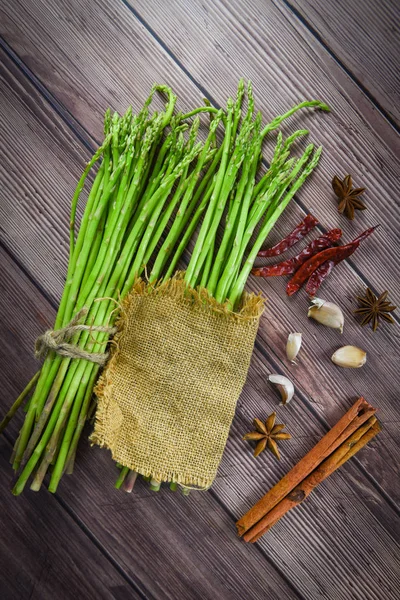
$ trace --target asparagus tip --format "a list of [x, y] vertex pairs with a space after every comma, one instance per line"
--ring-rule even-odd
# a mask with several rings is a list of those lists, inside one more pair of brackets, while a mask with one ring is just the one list
[[322, 111], [329, 112], [331, 111], [330, 107], [325, 103], [321, 101], [318, 101], [318, 103], [316, 107], [317, 109]]

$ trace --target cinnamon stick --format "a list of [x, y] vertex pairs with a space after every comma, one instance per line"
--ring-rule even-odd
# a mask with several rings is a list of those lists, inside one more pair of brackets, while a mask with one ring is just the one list
[[380, 432], [382, 428], [379, 421], [377, 420], [373, 425], [362, 437], [349, 451], [338, 463], [335, 470], [342, 466], [343, 464], [353, 456], [372, 439]]
[[287, 474], [236, 523], [239, 536], [243, 535], [270, 511], [326, 458], [361, 425], [375, 413], [375, 409], [361, 397], [355, 403], [338, 422]]
[[283, 499], [262, 519], [251, 529], [243, 536], [245, 541], [254, 543], [276, 523], [285, 514], [294, 507], [303, 502], [309, 495], [315, 487], [323, 481], [367, 443], [381, 430], [380, 425], [375, 417], [371, 417], [366, 423], [361, 426], [337, 449], [324, 461], [293, 490]]

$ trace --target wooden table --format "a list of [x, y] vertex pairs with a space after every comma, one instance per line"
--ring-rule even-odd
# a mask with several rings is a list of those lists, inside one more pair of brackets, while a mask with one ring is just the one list
[[[19, 414], [1, 439], [1, 599], [89, 598], [254, 599], [399, 599], [399, 424], [399, 340], [398, 313], [395, 326], [384, 325], [375, 332], [361, 328], [354, 315], [355, 299], [368, 285], [377, 293], [389, 288], [392, 303], [400, 303], [399, 244], [399, 5], [395, 0], [333, 0], [318, 3], [311, 0], [174, 0], [169, 2], [141, 0], [17, 0], [1, 2], [1, 257], [2, 309], [1, 412], [5, 410], [38, 367], [31, 353], [35, 337], [52, 325], [66, 274], [69, 201], [84, 164], [102, 137], [102, 115], [108, 106], [123, 112], [129, 104], [138, 109], [154, 81], [168, 83], [177, 92], [181, 110], [199, 104], [205, 95], [217, 106], [234, 93], [240, 75], [253, 81], [257, 105], [268, 120], [304, 98], [322, 98], [333, 108], [331, 114], [303, 112], [284, 124], [284, 133], [303, 126], [310, 130], [310, 139], [325, 146], [322, 163], [274, 230], [271, 243], [289, 231], [308, 210], [319, 217], [322, 228], [341, 226], [347, 241], [368, 226], [380, 223], [381, 228], [352, 259], [341, 265], [324, 286], [323, 297], [340, 304], [345, 314], [344, 335], [307, 321], [307, 296], [285, 297], [283, 280], [249, 280], [248, 289], [262, 289], [269, 300], [258, 336], [248, 381], [242, 394], [218, 477], [211, 491], [186, 497], [168, 492], [152, 493], [140, 481], [131, 497], [113, 489], [115, 469], [108, 453], [82, 442], [74, 476], [64, 478], [57, 494], [27, 492], [17, 499], [8, 492], [12, 477], [8, 458], [23, 416]], [[293, 511], [254, 546], [237, 539], [233, 522], [273, 484], [328, 430], [360, 394], [378, 407], [383, 430], [379, 437], [317, 490], [305, 505]], [[266, 452], [255, 461], [249, 444], [241, 440], [255, 415], [263, 417], [276, 408], [294, 439], [284, 445], [280, 464]], [[367, 209], [350, 222], [338, 214], [330, 183], [333, 175], [351, 173], [357, 186], [365, 185]], [[361, 370], [340, 370], [330, 362], [331, 351], [348, 342], [368, 351], [367, 365]], [[267, 377], [273, 371], [291, 376], [297, 392], [289, 408], [281, 408]], [[298, 367], [288, 366], [284, 345], [290, 331], [303, 331], [304, 345]]]

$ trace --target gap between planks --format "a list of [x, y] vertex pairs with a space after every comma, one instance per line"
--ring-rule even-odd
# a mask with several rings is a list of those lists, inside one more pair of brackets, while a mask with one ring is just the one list
[[[400, 133], [400, 129], [396, 123], [378, 101], [335, 53], [323, 39], [322, 37], [300, 12], [291, 4], [286, 0], [274, 0], [275, 5], [279, 8], [279, 1], [283, 3], [306, 28], [335, 61], [354, 83], [372, 103], [393, 128]], [[208, 92], [191, 74], [182, 63], [167, 46], [160, 37], [133, 6], [126, 0], [120, 0], [138, 20], [188, 77], [197, 88], [216, 106], [217, 105]]]
[[[54, 97], [41, 83], [37, 78], [24, 64], [16, 54], [0, 37], [0, 44], [5, 52], [28, 80], [46, 100], [51, 107], [58, 115], [69, 127], [79, 140], [89, 151], [94, 152], [94, 147], [90, 142], [86, 143], [78, 133], [75, 128], [74, 122], [81, 128], [84, 129], [81, 125]], [[72, 508], [58, 494], [54, 494], [54, 497], [60, 505], [75, 522], [85, 534], [120, 573], [131, 587], [144, 598], [148, 598], [142, 591], [102, 544], [91, 530], [82, 520]], [[56, 311], [58, 307], [58, 303], [45, 292], [36, 280], [24, 267], [7, 246], [0, 240], [0, 248], [2, 248], [16, 266], [46, 300]], [[301, 600], [305, 599], [296, 589], [288, 578], [281, 569], [269, 556], [262, 548], [257, 547], [258, 553], [265, 558], [271, 566], [284, 581], [295, 597]], [[211, 497], [220, 505], [222, 509], [234, 522], [235, 519], [231, 512], [218, 498], [214, 492]], [[11, 448], [12, 442], [8, 435], [4, 435]], [[89, 133], [85, 130], [89, 140], [96, 141]], [[54, 106], [55, 101], [59, 106]]]
[[18, 55], [4, 39], [0, 34], [0, 46], [11, 60], [14, 63], [33, 86], [45, 99], [55, 112], [64, 122], [81, 143], [93, 154], [95, 151], [95, 145], [99, 146], [100, 142], [94, 138], [87, 130], [59, 100], [44, 86], [38, 77], [32, 72]]
[[[92, 475], [90, 475], [90, 468], [87, 462], [85, 465], [85, 460], [92, 460], [92, 456], [91, 451], [87, 448], [87, 452], [83, 451], [81, 454], [82, 458], [82, 464], [79, 465], [77, 474], [69, 481], [69, 485], [66, 485], [65, 492], [65, 496], [63, 500], [72, 511], [71, 515], [74, 517], [82, 514], [82, 521], [90, 524], [90, 517], [88, 521], [86, 512], [81, 513], [81, 509], [85, 506], [85, 511], [90, 506], [96, 506], [96, 487], [101, 495], [103, 492], [102, 488], [98, 485], [100, 480], [103, 487], [104, 483], [104, 476], [105, 472], [102, 468], [107, 462], [109, 465], [109, 457], [106, 457], [104, 451], [99, 449], [99, 453], [97, 458], [103, 457], [103, 463], [100, 459], [98, 466], [95, 470], [95, 474], [92, 470]], [[8, 270], [9, 275], [14, 271], [17, 277], [14, 282], [15, 287], [11, 286], [12, 290], [19, 289], [23, 298], [25, 294], [28, 298], [32, 297], [33, 305], [29, 308], [28, 312], [32, 315], [33, 323], [35, 320], [35, 315], [41, 302], [41, 295], [37, 292], [32, 296], [32, 294], [23, 292], [28, 284], [28, 291], [30, 283], [26, 281], [24, 277], [20, 277], [14, 263], [10, 260], [7, 261], [7, 255], [5, 255], [5, 263], [9, 265]], [[275, 583], [278, 581], [282, 583], [286, 591], [285, 598], [299, 597], [302, 600], [304, 597], [297, 595], [293, 597], [292, 588], [288, 589], [288, 586], [274, 567], [268, 563], [268, 569], [270, 566], [270, 576], [276, 573], [276, 579], [274, 579]], [[243, 560], [247, 551], [251, 552], [251, 548], [246, 548], [246, 545], [241, 544], [229, 527], [227, 531], [228, 539], [234, 537], [236, 549], [236, 556], [241, 555]], [[124, 556], [118, 553], [118, 547], [116, 552], [117, 559], [122, 558], [121, 565], [127, 570], [129, 575], [132, 576], [131, 570], [127, 566], [124, 560], [125, 556], [129, 560], [131, 551], [129, 548], [129, 535], [132, 535], [132, 530], [127, 534], [128, 546], [125, 542], [124, 548], [129, 552]], [[137, 577], [139, 578], [146, 590], [147, 597], [152, 598], [159, 598], [164, 597], [163, 594], [156, 593], [150, 588], [149, 588], [147, 579], [142, 579], [138, 573]], [[260, 566], [259, 574], [264, 574], [266, 570], [266, 566], [261, 559], [264, 556], [254, 547], [253, 552], [260, 556], [260, 560], [256, 563]], [[110, 484], [104, 492], [105, 496], [109, 495], [109, 500], [113, 500], [113, 488], [111, 480]], [[95, 529], [97, 528], [89, 526], [89, 530], [93, 532], [95, 539], [100, 539], [102, 544], [103, 540], [102, 535]], [[221, 513], [227, 517], [224, 521], [226, 525], [228, 522], [233, 528], [233, 522], [231, 522], [229, 514], [224, 510], [221, 509]], [[124, 504], [132, 506], [131, 502], [135, 499], [130, 498], [124, 503], [123, 499], [119, 505], [116, 501], [116, 510], [118, 506], [124, 506]], [[80, 497], [83, 505], [76, 506], [71, 500], [71, 496], [74, 500]], [[44, 311], [47, 316], [47, 320], [52, 318], [53, 309], [50, 311]], [[152, 496], [153, 500], [157, 501], [157, 494], [150, 492], [150, 496]], [[214, 500], [211, 496], [208, 505], [211, 506]], [[144, 489], [142, 482], [139, 482], [139, 492], [140, 488]], [[26, 343], [24, 346], [25, 352], [29, 351]], [[32, 330], [29, 335], [32, 337], [36, 334]], [[79, 474], [83, 479], [82, 484], [79, 480]], [[91, 502], [87, 502], [88, 498], [86, 494], [90, 493], [89, 499]], [[143, 531], [139, 536], [139, 549], [140, 547], [140, 535], [143, 535]], [[134, 572], [134, 579], [137, 572], [135, 568]], [[103, 506], [113, 506], [113, 503], [106, 505]], [[149, 495], [147, 494], [140, 499], [143, 499]], [[202, 513], [207, 516], [208, 511]], [[249, 566], [253, 564], [250, 559]], [[182, 503], [182, 507], [186, 505], [186, 503]], [[160, 520], [161, 522], [163, 519], [162, 514]], [[99, 504], [98, 507], [101, 508], [102, 504]], [[212, 598], [211, 594], [206, 596]], [[115, 515], [118, 516], [118, 509]], [[262, 595], [256, 597], [262, 598]], [[117, 529], [118, 531], [118, 525], [116, 522]], [[201, 509], [199, 508], [199, 512], [201, 513]], [[79, 469], [83, 470], [80, 473]], [[88, 513], [93, 513], [93, 510]], [[139, 501], [141, 494], [139, 494]], [[20, 284], [23, 287], [19, 287]], [[86, 485], [90, 483], [90, 486]], [[81, 490], [82, 494], [79, 494]], [[273, 597], [279, 597], [277, 595]], [[19, 279], [21, 280], [19, 284]], [[202, 535], [204, 536], [204, 531]], [[225, 567], [226, 569], [226, 562]]]
[[[278, 573], [293, 592], [299, 600], [307, 600], [301, 593], [297, 588], [295, 588], [292, 582], [286, 575], [283, 569], [277, 564], [273, 560], [265, 549], [257, 542], [253, 544], [257, 550], [266, 560]], [[230, 516], [233, 522], [237, 522], [236, 521], [238, 517], [227, 507], [217, 493], [211, 487], [208, 491], [214, 499], [219, 506]]]
[[[96, 537], [94, 533], [90, 530], [71, 507], [56, 492], [53, 496], [60, 505], [74, 521], [91, 541], [102, 553], [127, 582], [142, 598], [146, 599], [148, 596], [144, 595], [143, 591], [133, 579], [124, 571], [122, 567]], [[276, 571], [299, 600], [305, 600], [304, 598], [279, 566], [257, 542], [256, 546], [257, 550]], [[45, 299], [54, 310], [58, 308], [57, 303], [46, 295], [36, 281], [14, 258], [11, 252], [0, 242], [0, 247], [2, 247], [15, 265], [31, 283]], [[212, 489], [209, 492], [217, 503], [232, 520], [234, 522], [237, 518]], [[6, 432], [4, 436], [11, 448], [14, 444]], [[322, 419], [315, 415], [323, 425], [329, 428]], [[259, 344], [257, 347], [263, 355], [262, 348]], [[386, 500], [386, 494], [382, 493], [383, 500]], [[303, 403], [308, 407], [308, 402]], [[276, 362], [270, 359], [274, 364]], [[303, 401], [303, 395], [301, 397]]]
[[[77, 138], [90, 152], [94, 153], [95, 147], [100, 145], [100, 141], [93, 138], [84, 126], [79, 120], [75, 118], [71, 112], [66, 109], [31, 70], [27, 66], [24, 62], [0, 35], [0, 45], [9, 57], [31, 83], [66, 124]], [[199, 91], [217, 108], [222, 108], [219, 104], [206, 88], [198, 81], [195, 78], [146, 21], [126, 0], [120, 0], [123, 5], [129, 10], [173, 61], [176, 65], [188, 78]], [[351, 259], [347, 259], [346, 262], [358, 278], [377, 295], [378, 291], [369, 281], [368, 279], [355, 264]], [[293, 200], [302, 211], [306, 214], [307, 210], [303, 202], [302, 203], [296, 195]], [[319, 222], [316, 227], [322, 233], [326, 233], [327, 230]], [[341, 68], [347, 73], [346, 69], [342, 64], [340, 60], [332, 54], [333, 58], [337, 61]], [[373, 104], [380, 110], [379, 106], [374, 99], [366, 94]], [[400, 324], [400, 318], [394, 313], [393, 317], [398, 324]], [[262, 163], [267, 169], [269, 164], [263, 157]], [[365, 93], [364, 89], [358, 85], [355, 77], [354, 80], [363, 93]], [[313, 31], [310, 28], [310, 32], [314, 35]], [[317, 36], [314, 37], [321, 43]]]
[[[380, 485], [377, 481], [367, 470], [355, 455], [352, 460], [353, 462], [361, 472], [368, 480], [374, 488], [392, 508], [400, 518], [400, 508], [390, 496]], [[296, 386], [296, 395], [319, 423], [324, 427], [327, 432], [331, 429], [327, 421], [315, 409], [312, 404], [308, 399], [306, 394], [302, 391], [301, 387]], [[281, 361], [277, 355], [269, 353], [268, 358], [269, 360], [280, 374], [284, 375]], [[262, 357], [266, 357], [266, 353], [261, 343], [256, 338], [255, 346]]]
[[[92, 152], [94, 152], [94, 147], [91, 142], [97, 142], [87, 131], [84, 127], [49, 91], [32, 72], [6, 42], [0, 38], [0, 44], [11, 59], [17, 66], [23, 74], [34, 86], [71, 130], [76, 137]], [[121, 0], [148, 31], [156, 41], [202, 93], [207, 96], [214, 105], [219, 106], [215, 100], [208, 92], [187, 70], [153, 30], [129, 4], [125, 0]], [[399, 514], [399, 509], [390, 496], [386, 493], [373, 476], [369, 474], [357, 458], [355, 461], [360, 470], [368, 479], [384, 500]], [[28, 274], [14, 257], [11, 251], [3, 246], [13, 260], [40, 292], [50, 303], [55, 309], [57, 307], [56, 303], [49, 299], [47, 295], [41, 287], [32, 276]], [[326, 430], [330, 428], [327, 423], [314, 409], [304, 393], [299, 393], [303, 403], [318, 420]], [[372, 288], [368, 281], [350, 261], [346, 261], [365, 284]], [[282, 373], [279, 358], [274, 354], [274, 362], [277, 366], [277, 370]], [[300, 208], [305, 212], [305, 207], [296, 198], [295, 200]], [[81, 136], [80, 131], [85, 133], [86, 140]], [[258, 346], [262, 354], [263, 352], [261, 345]], [[325, 231], [321, 226], [321, 231]], [[267, 165], [266, 161], [262, 162]]]
[[[226, 511], [226, 506], [225, 509]], [[75, 131], [75, 133], [76, 133], [76, 132]]]
[[[213, 88], [218, 94], [219, 101], [223, 103], [225, 83], [221, 83], [217, 73], [225, 68], [228, 81], [232, 90], [236, 85], [232, 78], [236, 65], [240, 65], [240, 70], [248, 74], [249, 61], [246, 52], [247, 43], [254, 54], [260, 46], [260, 56], [255, 62], [260, 71], [260, 77], [253, 70], [252, 79], [260, 85], [271, 76], [273, 81], [277, 74], [269, 69], [263, 70], [263, 54], [269, 46], [265, 41], [266, 37], [264, 29], [268, 24], [268, 14], [264, 14], [264, 19], [252, 36], [253, 21], [256, 21], [263, 4], [259, 0], [253, 12], [249, 13], [252, 3], [247, 3], [246, 16], [241, 14], [243, 3], [228, 3], [222, 0], [216, 3], [199, 5], [189, 3], [187, 12], [182, 11], [182, 1], [176, 0], [164, 25], [160, 28], [160, 3], [135, 3], [136, 10], [140, 10], [142, 16], [181, 60], [189, 62], [191, 71], [200, 81], [213, 80]], [[323, 128], [325, 141], [333, 152], [325, 155], [329, 165], [329, 170], [318, 170], [315, 181], [322, 182], [329, 172], [331, 177], [337, 163], [343, 162], [336, 157], [336, 151], [340, 148], [339, 156], [347, 161], [347, 154], [342, 147], [346, 140], [339, 135], [339, 145], [336, 149], [336, 140], [332, 147], [329, 141], [334, 133], [335, 120], [338, 120], [342, 132], [352, 132], [351, 122], [358, 127], [353, 131], [365, 130], [361, 138], [366, 134], [369, 139], [369, 147], [374, 147], [373, 139], [379, 140], [380, 149], [390, 152], [389, 160], [394, 162], [395, 154], [387, 144], [387, 136], [392, 140], [391, 145], [396, 149], [398, 136], [363, 93], [323, 49], [319, 49], [313, 37], [292, 15], [283, 5], [279, 8], [270, 2], [270, 7], [273, 12], [274, 25], [279, 26], [280, 39], [290, 32], [287, 47], [294, 43], [298, 51], [303, 48], [302, 60], [306, 60], [308, 51], [314, 60], [320, 53], [322, 63], [314, 73], [312, 86], [320, 90], [318, 95], [324, 95], [317, 82], [321, 74], [323, 82], [329, 84], [330, 94], [330, 103], [335, 107], [334, 101], [335, 96], [345, 98], [345, 103], [338, 102], [338, 111], [334, 110], [332, 123], [328, 117]], [[305, 194], [310, 201], [326, 189], [315, 185], [313, 178]], [[182, 14], [180, 24], [186, 33], [178, 38], [174, 34], [174, 19], [180, 10]], [[370, 273], [368, 257], [363, 253], [354, 260], [359, 261], [362, 272]], [[196, 34], [197, 30], [193, 23], [204, 19], [205, 50], [203, 50], [201, 34]], [[361, 149], [360, 140], [355, 145], [352, 159], [358, 162], [361, 169], [368, 172], [368, 165], [357, 158], [355, 152]], [[391, 268], [383, 276], [378, 278], [377, 287], [385, 289], [386, 281], [390, 281]], [[352, 111], [349, 127], [345, 126], [345, 115], [338, 116], [343, 107]], [[235, 31], [235, 22], [238, 22], [238, 31], [244, 31], [236, 47], [232, 41]], [[363, 114], [360, 110], [360, 102], [367, 110], [368, 120], [364, 129], [362, 128]], [[270, 56], [266, 63], [274, 65], [275, 48], [273, 44]], [[293, 68], [289, 68], [289, 76], [285, 72], [286, 83], [290, 85]], [[390, 185], [393, 193], [390, 194], [390, 203], [394, 205], [395, 193], [394, 187]], [[373, 223], [379, 222], [380, 214], [372, 213]], [[351, 234], [350, 227], [346, 220], [343, 224], [344, 230]], [[281, 70], [285, 59], [278, 57], [277, 64]], [[333, 204], [325, 197], [323, 206], [327, 208]], [[380, 253], [381, 257], [390, 251], [389, 245]], [[211, 59], [208, 49], [214, 46], [215, 50]], [[382, 240], [385, 236], [380, 235], [377, 240], [379, 249]], [[385, 222], [385, 226], [390, 230], [391, 222]], [[332, 67], [334, 72], [332, 77], [328, 76]], [[343, 163], [340, 168], [344, 170], [348, 167]], [[331, 220], [331, 211], [325, 216]], [[300, 68], [303, 63], [299, 62], [296, 67]], [[305, 82], [309, 94], [310, 86]], [[265, 94], [270, 87], [266, 84]], [[210, 67], [210, 77], [206, 76]], [[375, 124], [375, 118], [379, 120], [379, 124]], [[327, 76], [324, 70], [328, 67]], [[211, 61], [212, 69], [207, 61]], [[382, 138], [382, 130], [386, 134]], [[355, 275], [361, 273], [354, 270]], [[388, 234], [392, 237], [393, 230]], [[315, 196], [310, 196], [310, 190]], [[243, 20], [238, 21], [243, 15]], [[223, 42], [223, 47], [218, 44]], [[250, 41], [254, 38], [254, 44]], [[187, 35], [190, 40], [188, 44]], [[352, 266], [351, 261], [347, 263]]]
[[[114, 558], [79, 517], [62, 499], [57, 493], [51, 495], [62, 509], [66, 512], [79, 528], [123, 578], [134, 591], [144, 600], [148, 600], [149, 596], [146, 595], [144, 590], [126, 573], [122, 567]], [[3, 436], [11, 450], [13, 447], [13, 442], [7, 432], [3, 432]], [[36, 287], [35, 283], [30, 279], [31, 283]]]
[[[126, 0], [121, 0], [122, 4], [132, 13], [170, 58], [174, 61], [177, 66], [189, 79], [196, 87], [217, 109], [222, 108], [212, 95], [190, 72], [173, 52], [169, 48], [155, 31], [132, 5]], [[345, 72], [395, 129], [398, 132], [397, 126], [391, 122], [391, 120], [384, 110], [377, 102], [358, 81], [356, 77], [345, 67], [335, 54], [326, 46], [327, 51], [337, 63]], [[363, 283], [373, 291], [375, 295], [379, 295], [378, 290], [370, 283], [368, 279], [355, 264], [351, 259], [346, 259], [346, 262]], [[304, 204], [296, 196], [292, 199], [305, 214], [308, 212]], [[321, 45], [325, 48], [324, 43], [319, 38], [315, 31], [304, 22], [304, 24]], [[327, 229], [319, 223], [315, 226], [322, 233], [326, 233]], [[263, 156], [262, 163], [267, 169], [270, 166]], [[398, 324], [400, 324], [400, 316], [394, 314], [393, 317]], [[294, 8], [292, 13], [296, 14]], [[288, 4], [289, 10], [292, 7]]]
[[371, 102], [397, 133], [400, 133], [400, 128], [396, 122], [371, 92], [366, 87], [344, 62], [337, 55], [309, 21], [300, 12], [300, 11], [287, 0], [274, 0], [275, 5], [278, 7], [280, 2], [285, 5], [310, 33], [335, 61], [340, 67]]

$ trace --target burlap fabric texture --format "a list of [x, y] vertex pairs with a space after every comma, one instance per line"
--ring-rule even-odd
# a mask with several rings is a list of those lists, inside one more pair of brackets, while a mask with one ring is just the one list
[[210, 297], [206, 290], [196, 291], [188, 287], [181, 277], [177, 277], [155, 286], [139, 279], [123, 303], [113, 353], [97, 385], [98, 406], [92, 442], [110, 449], [114, 460], [146, 476], [162, 481], [172, 481], [188, 486], [209, 487], [214, 480], [227, 439], [236, 404], [246, 379], [263, 304], [261, 296], [245, 295], [241, 312], [233, 313]]

